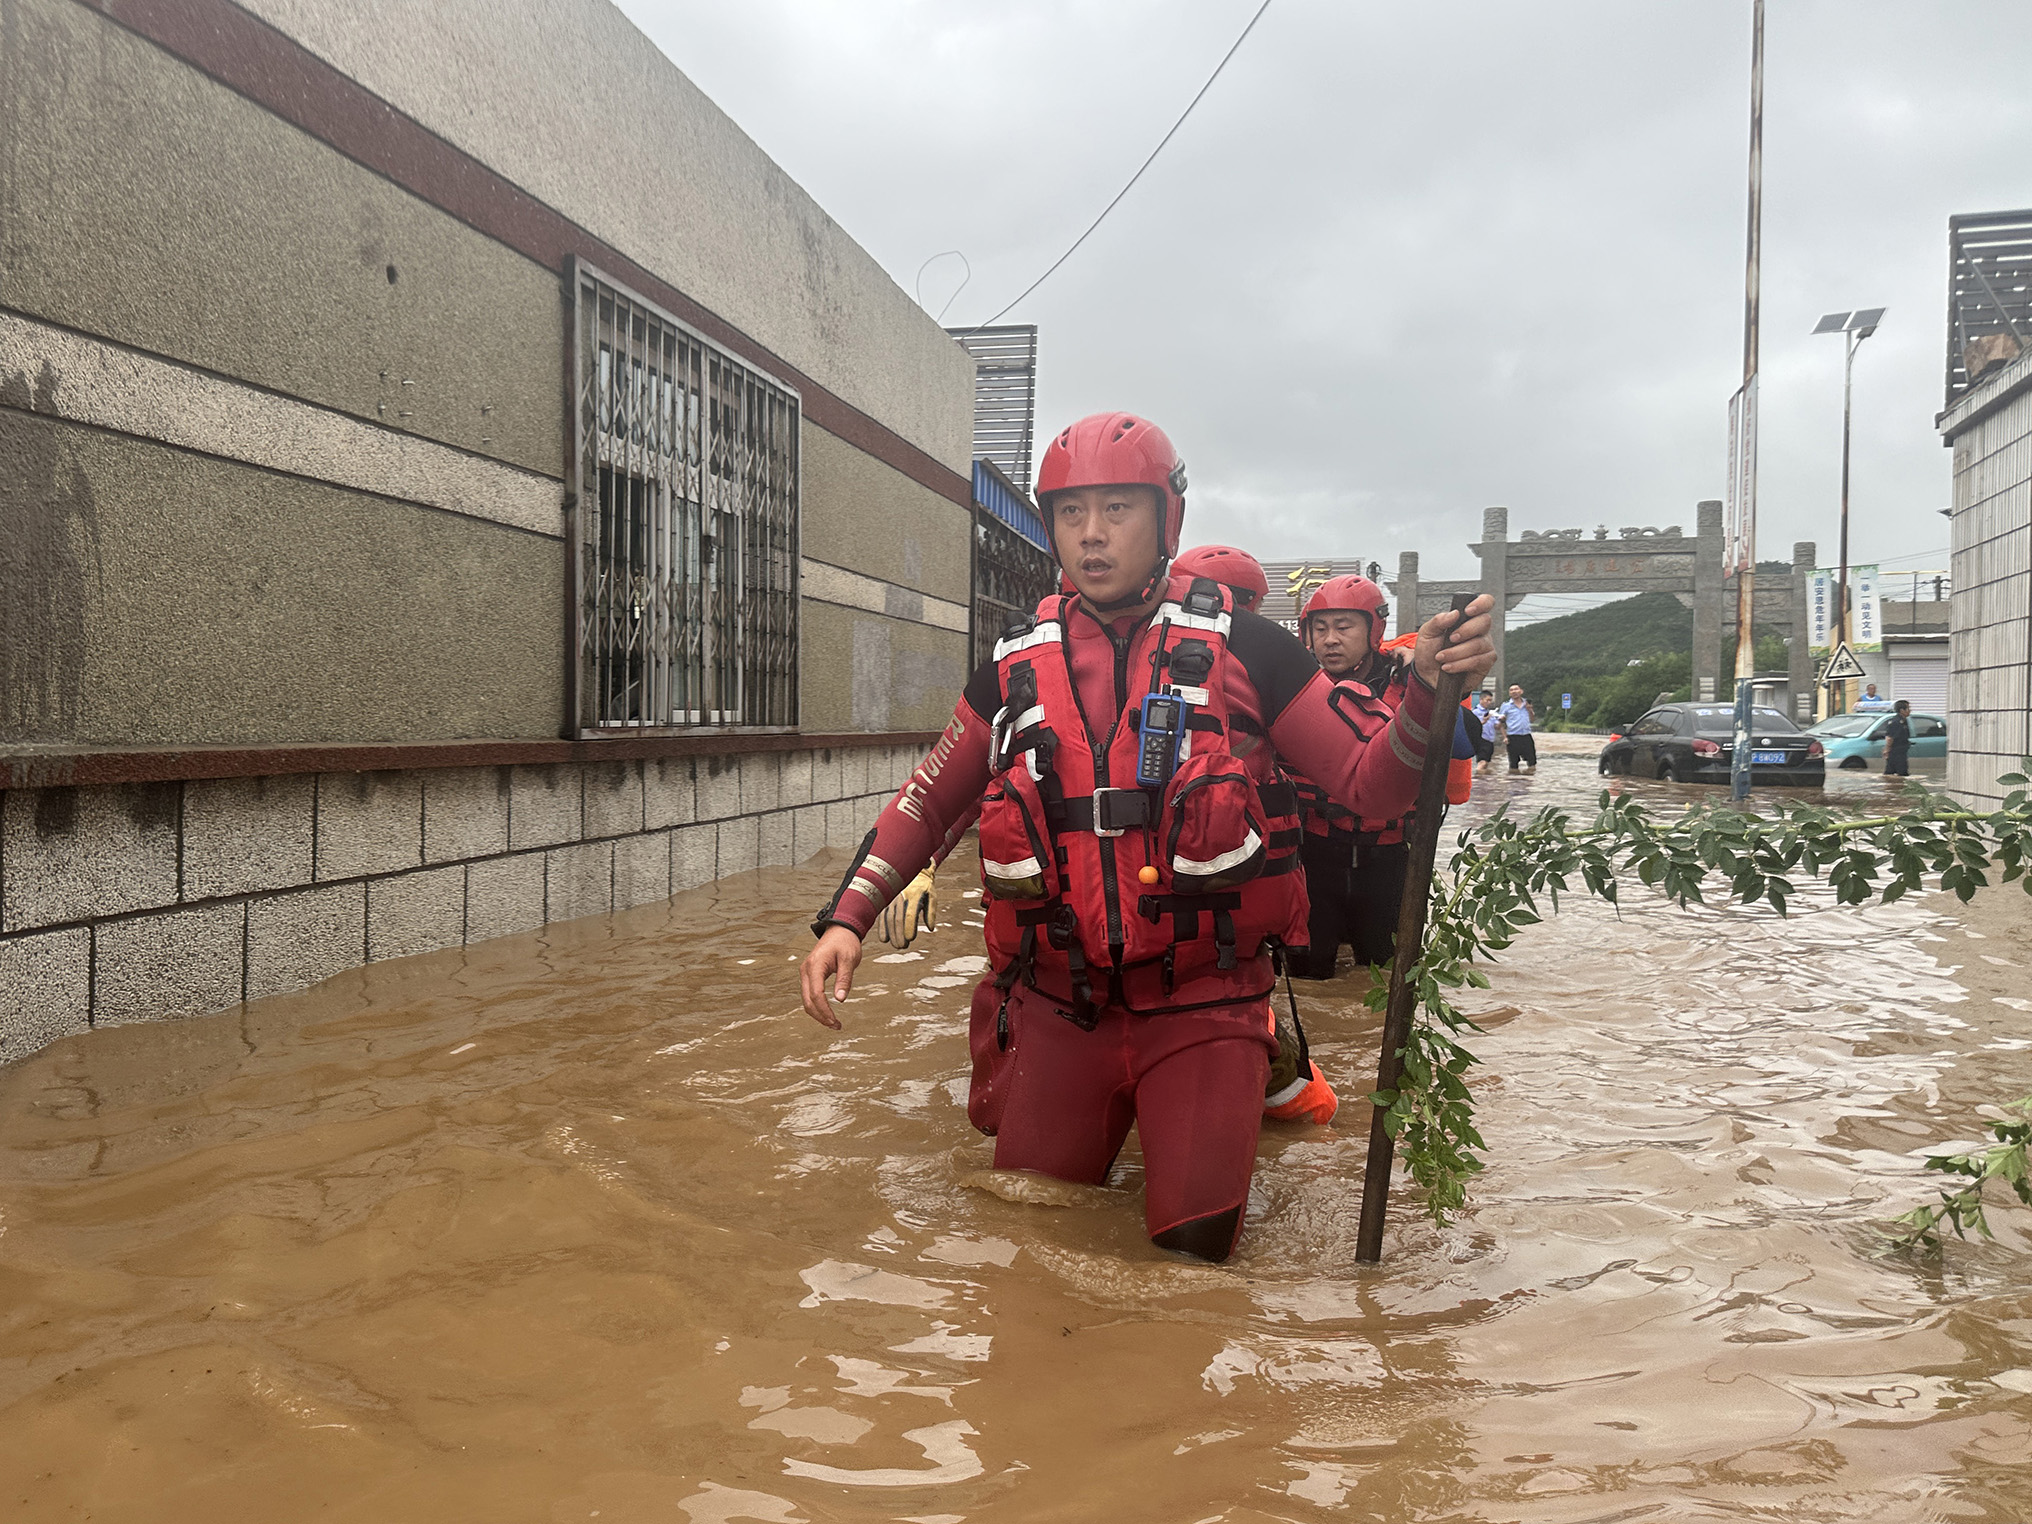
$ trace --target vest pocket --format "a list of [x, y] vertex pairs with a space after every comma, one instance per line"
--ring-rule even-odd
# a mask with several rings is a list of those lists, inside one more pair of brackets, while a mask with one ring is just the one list
[[994, 899], [1011, 901], [1041, 901], [1058, 897], [1060, 884], [1037, 783], [1021, 765], [1001, 775], [983, 799], [980, 821], [980, 849], [984, 887]]
[[1245, 883], [1261, 874], [1267, 857], [1266, 829], [1260, 817], [1255, 784], [1231, 757], [1217, 753], [1189, 759], [1176, 774], [1167, 809], [1171, 821], [1164, 841], [1172, 892], [1185, 894], [1222, 892]]

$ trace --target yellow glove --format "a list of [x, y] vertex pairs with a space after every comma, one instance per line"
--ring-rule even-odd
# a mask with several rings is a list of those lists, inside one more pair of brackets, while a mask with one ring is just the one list
[[934, 872], [928, 867], [917, 875], [883, 910], [880, 926], [882, 939], [891, 945], [908, 948], [920, 929], [928, 931], [935, 929], [936, 906]]

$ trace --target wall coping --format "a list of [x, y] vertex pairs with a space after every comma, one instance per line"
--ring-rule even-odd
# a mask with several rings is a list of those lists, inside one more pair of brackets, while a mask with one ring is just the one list
[[490, 739], [405, 742], [190, 747], [154, 750], [114, 748], [0, 747], [0, 790], [307, 774], [643, 760], [905, 745], [928, 749], [941, 731], [814, 733], [723, 730], [588, 740], [536, 739]]
[[1951, 447], [1958, 436], [1988, 418], [2032, 388], [2032, 353], [2027, 353], [1976, 382], [1936, 417], [1936, 426], [1942, 434], [1943, 444]]

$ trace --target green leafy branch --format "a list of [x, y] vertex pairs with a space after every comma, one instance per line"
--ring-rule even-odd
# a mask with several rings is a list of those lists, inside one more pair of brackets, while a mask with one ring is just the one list
[[[1442, 1222], [1465, 1205], [1469, 1180], [1483, 1168], [1466, 1072], [1477, 1061], [1461, 1039], [1481, 1029], [1453, 1003], [1455, 991], [1490, 986], [1478, 963], [1490, 960], [1578, 888], [1618, 906], [1622, 874], [1629, 873], [1683, 907], [1705, 903], [1720, 878], [1725, 902], [1764, 904], [1785, 915], [1804, 881], [1826, 881], [1839, 904], [1890, 903], [1925, 887], [1930, 875], [1965, 902], [1992, 878], [2019, 882], [2032, 894], [2032, 810], [2025, 773], [2011, 773], [1999, 780], [2012, 790], [1997, 811], [1969, 811], [1919, 786], [1909, 787], [1900, 813], [1858, 817], [1802, 802], [1784, 802], [1763, 813], [1705, 802], [1674, 816], [1658, 816], [1630, 797], [1601, 792], [1593, 818], [1581, 823], [1568, 811], [1548, 807], [1520, 822], [1503, 810], [1459, 837], [1450, 864], [1434, 878], [1423, 948], [1414, 970], [1418, 1014], [1403, 1050], [1400, 1087], [1372, 1094], [1434, 1221]], [[1387, 980], [1376, 978], [1367, 999], [1380, 1012], [1387, 999]], [[2024, 1195], [2021, 1143], [2018, 1189]]]
[[1925, 1163], [1928, 1169], [1968, 1179], [1973, 1182], [1954, 1191], [1941, 1193], [1937, 1204], [1920, 1207], [1893, 1220], [1905, 1230], [1894, 1239], [1898, 1246], [1937, 1252], [1942, 1247], [1939, 1228], [1945, 1222], [1965, 1241], [1972, 1227], [1983, 1239], [1995, 1239], [1986, 1219], [1982, 1193], [1991, 1180], [2001, 1180], [2011, 1188], [2022, 1203], [2032, 1206], [2032, 1183], [2028, 1183], [2028, 1143], [2032, 1143], [2032, 1095], [2002, 1107], [1991, 1129], [1996, 1145], [1964, 1153], [1930, 1156]]

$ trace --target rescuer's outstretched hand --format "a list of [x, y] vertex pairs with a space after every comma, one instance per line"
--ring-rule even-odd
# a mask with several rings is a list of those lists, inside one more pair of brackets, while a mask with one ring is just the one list
[[828, 927], [801, 966], [802, 1004], [807, 1014], [827, 1028], [839, 1031], [841, 1024], [832, 1009], [831, 1000], [844, 1001], [852, 986], [853, 975], [862, 955], [862, 940], [845, 926], [833, 925]]
[[1496, 653], [1490, 637], [1492, 597], [1478, 594], [1463, 617], [1447, 610], [1426, 621], [1419, 630], [1414, 652], [1415, 669], [1428, 685], [1435, 685], [1442, 670], [1464, 674], [1467, 688], [1471, 690], [1493, 669]]

